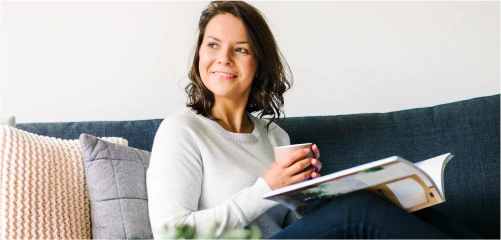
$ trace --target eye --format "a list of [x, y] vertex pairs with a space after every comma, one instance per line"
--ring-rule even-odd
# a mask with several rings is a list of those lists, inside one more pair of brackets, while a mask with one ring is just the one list
[[215, 43], [210, 43], [207, 45], [211, 48], [218, 48], [218, 45]]
[[243, 53], [249, 53], [249, 51], [247, 49], [243, 48], [237, 48], [236, 51]]

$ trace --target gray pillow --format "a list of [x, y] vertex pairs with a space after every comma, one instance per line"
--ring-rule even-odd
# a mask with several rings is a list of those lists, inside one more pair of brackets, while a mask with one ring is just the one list
[[136, 238], [145, 239], [149, 239], [153, 238], [149, 217], [146, 183], [146, 172], [149, 165], [150, 153], [142, 150], [108, 142], [87, 134], [81, 134], [80, 141], [84, 157], [87, 184], [88, 188], [91, 212], [92, 232], [92, 237], [96, 239], [100, 238], [111, 239], [132, 239]]
[[0, 119], [1, 125], [6, 125], [12, 127], [14, 127], [15, 129], [16, 125], [15, 116], [6, 116], [8, 117], [3, 117]]

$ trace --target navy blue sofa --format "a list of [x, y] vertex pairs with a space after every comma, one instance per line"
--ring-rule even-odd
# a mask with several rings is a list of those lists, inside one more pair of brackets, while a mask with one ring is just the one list
[[[383, 113], [358, 114], [334, 116], [292, 117], [284, 119], [277, 123], [289, 133], [292, 143], [312, 142], [317, 144], [321, 151], [321, 160], [324, 166], [321, 172], [323, 175], [372, 161], [395, 155], [401, 156], [413, 162], [430, 158], [450, 151], [454, 156], [445, 169], [445, 184], [446, 202], [433, 208], [459, 221], [484, 238], [500, 238], [500, 95], [494, 95], [430, 107]], [[66, 139], [78, 139], [82, 132], [97, 136], [111, 136], [122, 137], [128, 140], [130, 146], [144, 150], [151, 151], [154, 136], [162, 119], [151, 120], [44, 123], [30, 123], [18, 124], [17, 128], [41, 135], [50, 136]]]

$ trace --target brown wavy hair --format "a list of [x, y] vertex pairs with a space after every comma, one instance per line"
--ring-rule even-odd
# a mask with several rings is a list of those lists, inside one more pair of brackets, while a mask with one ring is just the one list
[[257, 117], [261, 118], [266, 115], [271, 115], [270, 120], [265, 129], [269, 130], [269, 125], [277, 119], [280, 119], [281, 114], [285, 114], [283, 110], [284, 100], [283, 95], [292, 85], [293, 81], [292, 72], [279, 49], [275, 39], [266, 21], [260, 11], [248, 3], [241, 1], [212, 1], [202, 13], [198, 26], [199, 33], [195, 52], [192, 65], [188, 75], [191, 82], [186, 86], [185, 90], [188, 96], [188, 101], [186, 106], [190, 107], [198, 113], [213, 120], [218, 120], [210, 114], [214, 104], [214, 95], [203, 83], [200, 76], [199, 67], [199, 51], [203, 40], [206, 27], [209, 21], [216, 15], [228, 13], [233, 15], [241, 20], [247, 32], [249, 45], [258, 61], [257, 75], [253, 80], [251, 90], [245, 110], [250, 113], [255, 112], [259, 112]]

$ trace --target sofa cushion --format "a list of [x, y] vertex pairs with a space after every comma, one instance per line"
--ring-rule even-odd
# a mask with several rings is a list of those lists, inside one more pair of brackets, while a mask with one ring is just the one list
[[8, 117], [3, 117], [0, 119], [1, 125], [5, 125], [13, 127], [16, 127], [16, 123], [15, 116], [6, 116]]
[[[87, 239], [91, 238], [90, 210], [85, 180], [83, 158], [79, 140], [66, 140], [38, 135], [8, 126], [0, 126], [0, 195], [1, 199], [0, 218], [0, 239]], [[119, 138], [106, 138], [106, 140], [127, 145], [127, 140]]]
[[80, 141], [84, 155], [87, 180], [89, 192], [91, 210], [92, 230], [93, 238], [120, 239], [143, 238], [153, 239], [149, 218], [146, 184], [146, 171], [149, 164], [150, 152], [145, 151], [108, 142], [91, 135], [85, 134], [81, 134]]

